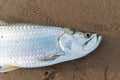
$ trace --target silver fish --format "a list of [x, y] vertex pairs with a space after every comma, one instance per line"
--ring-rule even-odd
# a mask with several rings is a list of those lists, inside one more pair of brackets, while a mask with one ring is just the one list
[[6, 72], [20, 68], [32, 68], [48, 66], [63, 62], [72, 60], [77, 59], [83, 57], [87, 55], [91, 52], [97, 48], [100, 43], [102, 39], [102, 37], [97, 35], [96, 33], [85, 33], [74, 30], [67, 28], [65, 28], [50, 26], [35, 25], [29, 24], [9, 24], [2, 21], [0, 21], [0, 63], [1, 69], [0, 67], [0, 72]]

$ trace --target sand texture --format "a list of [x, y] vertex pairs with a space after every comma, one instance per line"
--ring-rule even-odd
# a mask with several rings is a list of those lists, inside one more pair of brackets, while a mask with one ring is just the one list
[[67, 27], [73, 28], [82, 31], [96, 32], [101, 35], [103, 36], [103, 40], [100, 46], [93, 52], [89, 55], [83, 58], [72, 61], [67, 62], [47, 67], [34, 69], [21, 69], [6, 73], [2, 74], [0, 72], [0, 80], [120, 80], [120, 0], [0, 0], [0, 19], [5, 21], [8, 22], [32, 23], [37, 24], [49, 25]]

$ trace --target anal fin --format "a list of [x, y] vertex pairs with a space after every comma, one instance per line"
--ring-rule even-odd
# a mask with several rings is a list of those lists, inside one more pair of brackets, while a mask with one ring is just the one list
[[8, 65], [3, 65], [5, 66], [1, 66], [0, 71], [1, 73], [6, 72], [8, 72], [13, 70], [20, 69], [16, 66]]

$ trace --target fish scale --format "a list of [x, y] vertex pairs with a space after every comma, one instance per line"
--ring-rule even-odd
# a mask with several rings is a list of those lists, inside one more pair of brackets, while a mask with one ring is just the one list
[[[30, 25], [9, 25], [10, 26], [1, 27], [0, 34], [4, 38], [0, 38], [0, 57], [2, 56], [6, 57], [14, 55], [14, 57], [16, 56], [20, 57], [21, 55], [23, 59], [23, 56], [30, 56], [28, 57], [35, 55], [40, 57], [43, 56], [47, 56], [51, 55], [55, 53], [61, 54], [61, 53], [63, 54], [60, 48], [56, 48], [60, 45], [55, 45], [59, 42], [57, 41], [61, 34], [65, 33], [59, 29], [61, 29], [62, 28], [57, 28], [50, 26], [52, 27], [39, 26], [35, 25], [31, 25], [32, 27], [29, 27]], [[25, 28], [23, 26], [27, 27]], [[24, 28], [20, 28], [22, 27], [23, 27]], [[59, 35], [58, 33], [59, 31]], [[27, 61], [26, 59], [25, 61]], [[4, 60], [3, 62], [5, 62]]]

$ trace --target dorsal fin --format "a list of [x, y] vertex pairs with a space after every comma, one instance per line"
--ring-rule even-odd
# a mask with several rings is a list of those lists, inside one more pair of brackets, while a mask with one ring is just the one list
[[9, 24], [1, 20], [0, 21], [0, 26], [4, 26]]

